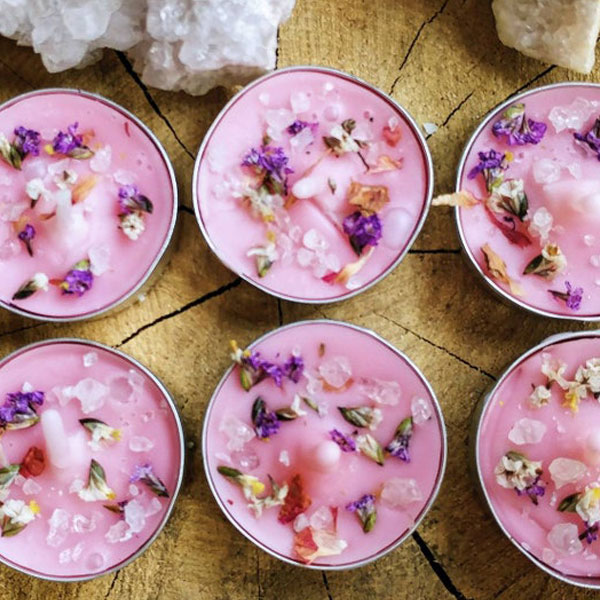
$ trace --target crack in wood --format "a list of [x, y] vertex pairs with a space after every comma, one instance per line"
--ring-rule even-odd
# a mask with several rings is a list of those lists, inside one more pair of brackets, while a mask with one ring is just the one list
[[256, 569], [257, 591], [257, 596], [258, 600], [264, 600], [264, 594], [262, 589], [260, 571], [260, 557], [258, 548], [255, 548], [256, 558]]
[[407, 51], [398, 70], [398, 74], [391, 86], [389, 94], [391, 96], [395, 90], [397, 84], [401, 76], [401, 73], [409, 58], [425, 27], [433, 22], [436, 18], [442, 14], [450, 0], [444, 0], [442, 6], [428, 19], [421, 24], [409, 46]]
[[276, 42], [277, 42], [275, 52], [275, 69], [278, 69], [279, 64], [280, 50], [280, 29], [279, 25], [277, 29]]
[[448, 254], [460, 254], [461, 248], [453, 249], [439, 248], [441, 249], [412, 249], [408, 251], [408, 254], [419, 255], [427, 255]]
[[156, 114], [161, 118], [173, 135], [178, 143], [193, 162], [196, 156], [188, 149], [169, 120], [164, 114], [151, 94], [147, 86], [143, 83], [141, 79], [135, 71], [132, 65], [124, 53], [120, 51], [115, 51], [119, 59], [126, 71], [132, 78], [136, 84], [142, 91], [146, 99]]
[[279, 325], [281, 327], [284, 323], [283, 312], [281, 299], [277, 298], [278, 319]]
[[32, 83], [25, 78], [8, 64], [1, 59], [0, 60], [0, 64], [3, 66], [16, 77], [21, 81], [28, 85], [30, 88], [34, 89], [39, 86], [37, 86]]
[[115, 574], [108, 590], [104, 598], [104, 600], [108, 599], [112, 591], [121, 572], [119, 569]]
[[190, 302], [175, 310], [156, 318], [151, 322], [143, 325], [114, 346], [114, 348], [119, 348], [129, 342], [141, 333], [158, 324], [174, 317], [178, 316], [187, 311], [200, 305], [209, 300], [224, 294], [234, 288], [240, 285], [242, 281], [238, 276], [236, 279]]
[[181, 212], [182, 212], [195, 216], [195, 212], [194, 212], [193, 208], [189, 207], [185, 205], [179, 205], [178, 207], [178, 211]]
[[31, 325], [22, 326], [13, 330], [8, 331], [6, 332], [0, 333], [0, 338], [4, 337], [25, 331], [36, 328], [40, 327], [49, 323], [39, 322]]
[[392, 319], [381, 313], [375, 312], [375, 314], [383, 318], [389, 322], [397, 326], [416, 337], [420, 340], [438, 349], [452, 357], [471, 369], [475, 370], [484, 375], [493, 381], [498, 379], [492, 374], [480, 367], [471, 363], [455, 353], [432, 341]]
[[327, 576], [325, 571], [322, 571], [322, 573], [323, 583], [327, 594], [328, 600], [333, 600], [333, 597], [330, 588]]
[[530, 80], [511, 93], [497, 104], [501, 104], [507, 101], [507, 100], [523, 91], [556, 68], [556, 65], [552, 65], [543, 71], [539, 73], [534, 77]]
[[[455, 108], [451, 110], [451, 111], [445, 119], [441, 124], [438, 129], [443, 129], [453, 117], [466, 103], [470, 99], [474, 92], [475, 91], [471, 91]], [[434, 132], [426, 135], [426, 140], [428, 140], [437, 132]]]
[[437, 559], [432, 551], [424, 540], [416, 530], [412, 535], [412, 537], [419, 547], [423, 555], [438, 578], [451, 595], [458, 600], [474, 600], [472, 599], [468, 599], [456, 586], [452, 581], [450, 577], [442, 565]]

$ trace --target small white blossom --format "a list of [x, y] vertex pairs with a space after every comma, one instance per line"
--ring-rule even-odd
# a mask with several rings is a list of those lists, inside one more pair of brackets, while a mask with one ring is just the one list
[[551, 398], [551, 391], [547, 386], [543, 385], [539, 385], [534, 389], [532, 393], [529, 397], [529, 401], [534, 407], [540, 408], [548, 404]]
[[600, 358], [593, 358], [585, 362], [585, 366], [580, 366], [577, 371], [575, 378], [577, 382], [586, 384], [592, 394], [600, 394]]
[[25, 189], [27, 195], [30, 199], [35, 201], [39, 200], [40, 196], [49, 192], [45, 187], [43, 180], [40, 178], [35, 178], [27, 181]]
[[49, 280], [46, 274], [42, 273], [36, 273], [33, 277], [31, 281], [33, 286], [38, 290], [48, 291]]
[[520, 491], [524, 490], [533, 484], [542, 472], [540, 461], [530, 461], [523, 455], [517, 452], [508, 451], [500, 460], [494, 471], [497, 483], [503, 487], [509, 489], [516, 489]]
[[330, 136], [338, 141], [336, 148], [336, 153], [340, 154], [350, 152], [358, 152], [360, 148], [359, 144], [353, 138], [342, 126], [338, 124], [333, 127], [330, 132]]
[[145, 230], [145, 223], [142, 214], [138, 212], [133, 212], [121, 217], [120, 227], [126, 236], [133, 241], [136, 241]]
[[596, 483], [586, 487], [576, 505], [576, 511], [581, 518], [590, 526], [600, 522], [600, 486]]
[[564, 390], [568, 389], [569, 385], [568, 381], [564, 377], [567, 366], [564, 362], [554, 358], [550, 353], [542, 353], [542, 364], [541, 371], [547, 378], [549, 384], [555, 382]]
[[75, 184], [78, 178], [78, 174], [74, 170], [70, 169], [65, 169], [54, 177], [54, 181], [56, 185], [59, 189], [67, 189]]
[[39, 508], [34, 500], [27, 505], [23, 500], [7, 499], [0, 509], [0, 512], [7, 517], [15, 524], [26, 525], [35, 519], [36, 515], [39, 514]]

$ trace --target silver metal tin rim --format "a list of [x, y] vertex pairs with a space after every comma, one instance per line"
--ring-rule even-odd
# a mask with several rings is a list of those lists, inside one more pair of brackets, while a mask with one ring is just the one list
[[525, 549], [512, 536], [504, 526], [494, 508], [485, 486], [480, 466], [479, 440], [484, 416], [489, 403], [500, 386], [517, 366], [534, 354], [551, 345], [575, 339], [600, 337], [600, 330], [591, 330], [578, 332], [566, 332], [553, 335], [547, 338], [521, 355], [508, 366], [493, 386], [485, 392], [479, 401], [474, 412], [471, 442], [472, 466], [475, 473], [478, 490], [484, 499], [487, 507], [502, 531], [511, 542], [534, 564], [548, 574], [566, 583], [580, 587], [600, 590], [600, 576], [592, 578], [569, 576], [563, 574], [551, 568]]
[[[600, 321], [600, 315], [594, 316], [581, 316], [555, 313], [531, 306], [513, 296], [492, 280], [483, 270], [473, 255], [466, 240], [460, 218], [460, 207], [454, 208], [456, 230], [464, 253], [468, 258], [472, 267], [482, 278], [485, 283], [497, 296], [506, 301], [539, 316], [555, 319], [579, 322], [593, 322]], [[555, 88], [581, 86], [600, 88], [600, 84], [581, 81], [561, 82], [538, 87], [515, 95], [502, 102], [488, 112], [468, 140], [464, 148], [457, 168], [455, 184], [455, 192], [460, 191], [461, 180], [468, 153], [476, 139], [482, 131], [499, 111], [521, 100], [534, 93]]]
[[226, 380], [234, 369], [234, 364], [228, 368], [215, 389], [206, 409], [202, 431], [202, 452], [205, 475], [214, 498], [216, 502], [232, 525], [245, 537], [258, 547], [272, 556], [294, 566], [315, 570], [338, 571], [348, 570], [364, 566], [390, 553], [403, 543], [417, 528], [431, 508], [436, 499], [445, 474], [447, 458], [447, 432], [440, 404], [430, 383], [420, 370], [408, 356], [372, 330], [350, 323], [336, 320], [322, 319], [315, 319], [294, 322], [274, 329], [264, 334], [252, 342], [247, 348], [251, 349], [272, 335], [297, 326], [316, 324], [332, 324], [350, 328], [362, 333], [369, 335], [391, 350], [408, 364], [424, 384], [432, 399], [439, 422], [442, 440], [441, 457], [436, 483], [426, 504], [412, 526], [397, 540], [379, 552], [363, 560], [343, 565], [315, 565], [302, 563], [277, 553], [257, 539], [248, 534], [243, 527], [239, 525], [221, 501], [214, 485], [208, 465], [207, 434], [209, 417], [216, 398]]
[[168, 172], [173, 195], [173, 207], [170, 224], [164, 242], [154, 260], [136, 286], [123, 296], [107, 306], [95, 311], [82, 315], [58, 317], [54, 316], [47, 316], [27, 311], [11, 304], [0, 301], [0, 307], [19, 315], [32, 319], [47, 322], [75, 322], [92, 319], [103, 316], [125, 304], [137, 294], [141, 292], [160, 264], [171, 242], [175, 229], [178, 213], [178, 190], [175, 174], [167, 152], [152, 130], [135, 115], [117, 103], [99, 94], [75, 88], [64, 88], [56, 87], [36, 90], [18, 95], [0, 104], [0, 111], [31, 96], [62, 93], [73, 94], [101, 102], [125, 116], [135, 123], [150, 139], [160, 154]]
[[[432, 157], [425, 138], [417, 123], [408, 111], [382, 90], [355, 76], [337, 69], [326, 67], [307, 65], [297, 65], [274, 70], [260, 77], [248, 84], [231, 98], [219, 113], [211, 125], [200, 144], [195, 163], [192, 181], [192, 198], [197, 221], [203, 236], [207, 244], [223, 265], [253, 286], [274, 297], [303, 304], [331, 304], [349, 299], [369, 289], [391, 273], [400, 263], [411, 248], [422, 229], [431, 207], [434, 185], [434, 177]], [[200, 200], [198, 196], [198, 181], [200, 164], [209, 141], [214, 131], [230, 108], [246, 92], [270, 78], [285, 72], [294, 72], [296, 71], [310, 71], [333, 75], [356, 83], [368, 89], [388, 102], [405, 118], [419, 142], [424, 157], [428, 184], [422, 213], [409, 240], [394, 262], [387, 267], [383, 272], [366, 285], [358, 289], [334, 298], [311, 299], [299, 298], [272, 290], [245, 274], [237, 271], [223, 258], [210, 237], [203, 221], [200, 209]]]
[[176, 403], [167, 388], [157, 376], [148, 368], [131, 356], [121, 351], [101, 343], [81, 338], [64, 337], [62, 338], [55, 338], [29, 344], [12, 352], [0, 360], [0, 369], [7, 363], [18, 356], [32, 349], [43, 346], [67, 343], [72, 344], [79, 344], [107, 351], [118, 356], [131, 363], [149, 377], [162, 393], [170, 408], [175, 421], [179, 438], [179, 447], [181, 458], [175, 487], [171, 495], [170, 503], [161, 521], [153, 534], [139, 549], [126, 559], [110, 568], [94, 574], [78, 576], [54, 576], [41, 573], [26, 568], [9, 561], [0, 554], [0, 562], [11, 568], [39, 579], [66, 583], [86, 581], [106, 575], [121, 569], [135, 560], [149, 547], [162, 531], [174, 508], [183, 480], [185, 465], [185, 438], [180, 416]]

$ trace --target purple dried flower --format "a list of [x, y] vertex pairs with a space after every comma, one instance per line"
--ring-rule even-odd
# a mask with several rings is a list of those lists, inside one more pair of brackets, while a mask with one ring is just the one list
[[14, 133], [16, 137], [13, 144], [23, 159], [29, 154], [35, 156], [39, 156], [40, 137], [40, 133], [36, 131], [20, 126], [14, 129]]
[[538, 497], [544, 496], [545, 492], [545, 487], [539, 483], [540, 477], [539, 475], [529, 486], [522, 490], [515, 488], [516, 493], [520, 496], [527, 495], [536, 506], [538, 503]]
[[8, 393], [5, 402], [0, 408], [0, 426], [5, 427], [12, 424], [14, 428], [23, 428], [35, 424], [38, 419], [36, 412], [35, 407], [43, 404], [45, 396], [44, 392], [40, 391], [32, 392], [20, 392]]
[[266, 404], [261, 397], [257, 397], [253, 404], [251, 414], [256, 434], [261, 439], [267, 439], [278, 432], [280, 425], [279, 420], [275, 412], [267, 410]]
[[385, 450], [394, 456], [405, 462], [410, 462], [409, 445], [413, 432], [413, 428], [412, 417], [406, 417], [399, 425], [396, 430], [392, 441], [386, 446]]
[[382, 224], [377, 214], [372, 214], [367, 216], [363, 215], [359, 210], [344, 218], [343, 225], [344, 232], [349, 236], [350, 243], [357, 255], [360, 255], [366, 246], [376, 246], [382, 235]]
[[522, 103], [518, 103], [504, 111], [502, 118], [495, 122], [492, 128], [492, 132], [496, 137], [507, 136], [507, 141], [510, 146], [516, 145], [537, 144], [541, 141], [547, 129], [546, 123], [538, 122], [525, 117], [525, 105]]
[[483, 174], [488, 192], [491, 192], [502, 183], [505, 171], [508, 167], [505, 154], [498, 152], [491, 148], [488, 153], [482, 152], [478, 152], [479, 163], [468, 172], [468, 179], [475, 179], [480, 173]]
[[557, 290], [547, 290], [558, 300], [562, 300], [570, 310], [576, 311], [580, 310], [584, 292], [583, 288], [579, 287], [573, 288], [570, 282], [566, 280], [565, 284], [566, 288], [566, 292], [562, 292]]
[[597, 118], [594, 124], [590, 130], [584, 134], [577, 132], [573, 134], [577, 143], [593, 154], [600, 160], [600, 118]]
[[289, 127], [288, 125], [287, 132], [291, 135], [296, 135], [306, 128], [309, 127], [314, 133], [318, 127], [317, 121], [312, 123], [301, 120], [295, 120]]
[[140, 481], [146, 485], [158, 496], [165, 497], [169, 497], [169, 494], [165, 485], [155, 473], [151, 464], [149, 462], [141, 465], [136, 466], [133, 473], [130, 478], [130, 482], [133, 483]]
[[333, 441], [340, 447], [343, 452], [352, 452], [356, 451], [356, 445], [354, 440], [349, 436], [344, 435], [343, 433], [336, 429], [328, 431], [332, 441]]
[[265, 185], [270, 193], [287, 194], [287, 175], [295, 172], [288, 165], [289, 159], [286, 155], [283, 148], [263, 145], [259, 149], [253, 148], [243, 159], [241, 165], [245, 167], [253, 168], [257, 174], [262, 177], [261, 186]]
[[94, 277], [90, 269], [90, 261], [86, 259], [79, 262], [69, 271], [60, 285], [64, 294], [76, 294], [81, 297], [86, 292], [92, 288]]
[[304, 370], [304, 362], [301, 356], [295, 355], [293, 353], [283, 365], [283, 374], [289, 379], [295, 383], [298, 383], [302, 374]]
[[75, 149], [83, 146], [83, 137], [79, 134], [75, 133], [78, 127], [78, 122], [75, 122], [67, 127], [67, 132], [60, 131], [53, 140], [52, 145], [54, 151], [66, 155], [70, 154]]
[[31, 243], [36, 234], [36, 230], [32, 225], [28, 223], [18, 235], [18, 239], [23, 242], [30, 256], [33, 256], [33, 251]]
[[585, 539], [588, 544], [590, 544], [598, 539], [598, 533], [599, 527], [597, 524], [591, 525], [585, 520], [586, 529], [579, 535], [579, 540]]
[[346, 506], [346, 510], [356, 513], [363, 526], [363, 531], [367, 533], [373, 529], [376, 521], [375, 497], [371, 494], [364, 494], [359, 500], [350, 503]]
[[126, 185], [119, 188], [118, 194], [119, 198], [119, 205], [120, 209], [119, 216], [125, 216], [137, 212], [146, 212], [150, 214], [153, 212], [153, 205], [149, 198], [142, 194], [140, 192], [136, 185]]

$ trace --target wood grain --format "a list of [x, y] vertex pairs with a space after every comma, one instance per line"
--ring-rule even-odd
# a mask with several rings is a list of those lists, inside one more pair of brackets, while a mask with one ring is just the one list
[[[143, 556], [118, 573], [85, 583], [64, 585], [39, 581], [0, 566], [0, 585], [6, 599], [101, 600], [111, 599], [258, 600], [467, 599], [592, 599], [593, 592], [572, 588], [542, 574], [508, 542], [480, 503], [467, 470], [467, 432], [474, 404], [511, 359], [548, 335], [560, 331], [586, 328], [533, 317], [499, 302], [480, 286], [462, 258], [449, 209], [432, 210], [420, 237], [401, 265], [385, 280], [363, 295], [338, 305], [310, 307], [280, 302], [253, 289], [221, 265], [204, 244], [191, 211], [190, 185], [194, 156], [205, 131], [233, 91], [218, 89], [201, 98], [146, 88], [135, 76], [125, 56], [107, 51], [102, 61], [84, 69], [50, 76], [31, 50], [0, 39], [0, 100], [40, 87], [78, 87], [105, 95], [137, 114], [159, 137], [173, 161], [181, 192], [180, 233], [172, 261], [163, 277], [141, 303], [101, 320], [73, 325], [39, 324], [3, 311], [0, 315], [0, 357], [28, 342], [59, 336], [87, 337], [125, 350], [154, 370], [172, 391], [181, 410], [190, 450], [186, 479], [176, 509], [164, 532]], [[206, 404], [227, 363], [226, 342], [233, 336], [244, 344], [279, 324], [319, 316], [346, 320], [374, 329], [412, 357], [432, 383], [440, 399], [448, 426], [449, 458], [447, 474], [437, 502], [412, 539], [379, 562], [355, 571], [328, 574], [291, 567], [254, 548], [227, 523], [215, 504], [205, 483], [199, 450], [201, 423]], [[346, 70], [378, 86], [404, 105], [420, 123], [434, 122], [440, 129], [428, 139], [434, 160], [437, 192], [450, 192], [461, 149], [480, 118], [498, 103], [521, 90], [546, 83], [583, 77], [524, 57], [498, 43], [489, 3], [476, 0], [299, 0], [292, 18], [281, 29], [277, 65], [318, 64]], [[599, 81], [599, 67], [586, 80]]]

